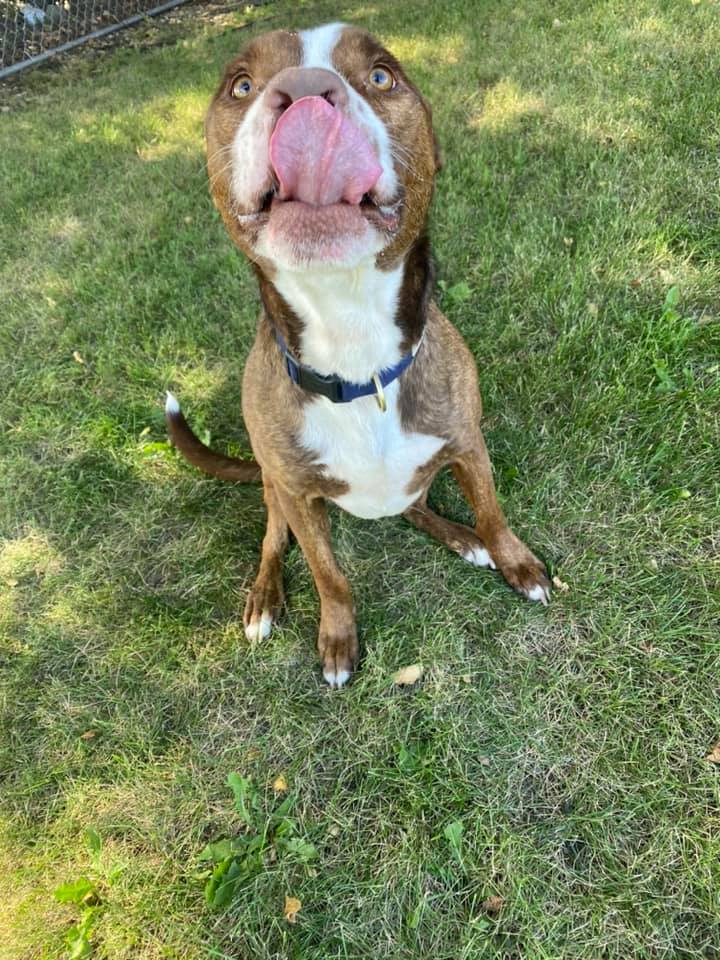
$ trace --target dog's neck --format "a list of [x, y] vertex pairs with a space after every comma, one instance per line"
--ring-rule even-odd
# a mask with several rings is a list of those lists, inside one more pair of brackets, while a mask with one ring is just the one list
[[431, 295], [433, 274], [427, 239], [423, 237], [415, 244], [401, 263], [390, 270], [379, 270], [372, 260], [353, 269], [278, 271], [271, 281], [258, 270], [261, 295], [266, 314], [275, 330], [282, 335], [296, 359], [323, 375], [333, 374], [351, 382], [360, 383], [368, 381], [374, 374], [397, 363], [403, 355], [417, 345], [423, 333], [428, 303]]

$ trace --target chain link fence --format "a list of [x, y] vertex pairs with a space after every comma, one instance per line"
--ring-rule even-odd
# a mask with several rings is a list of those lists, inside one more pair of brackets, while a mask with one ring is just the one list
[[179, 5], [188, 0], [172, 0], [158, 5], [157, 0], [0, 0], [0, 78], [42, 61], [56, 53], [70, 49], [88, 40], [103, 36]]

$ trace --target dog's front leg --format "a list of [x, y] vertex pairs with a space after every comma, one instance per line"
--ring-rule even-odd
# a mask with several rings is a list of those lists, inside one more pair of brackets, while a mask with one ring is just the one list
[[478, 432], [475, 442], [467, 452], [458, 457], [452, 466], [453, 472], [475, 514], [477, 535], [488, 553], [490, 558], [513, 588], [527, 598], [547, 605], [550, 595], [550, 584], [545, 566], [512, 531], [508, 526], [497, 499], [490, 462], [482, 434]]
[[255, 581], [248, 595], [244, 613], [244, 622], [246, 637], [251, 640], [265, 639], [269, 635], [272, 625], [278, 616], [284, 600], [282, 572], [283, 559], [288, 543], [288, 524], [279, 502], [275, 486], [263, 475], [264, 494], [267, 510], [267, 523], [265, 536], [263, 541], [260, 567]]
[[320, 599], [321, 613], [318, 648], [323, 664], [323, 675], [331, 687], [341, 687], [346, 683], [357, 664], [358, 648], [354, 613], [349, 583], [338, 568], [331, 548], [330, 529], [325, 504], [322, 498], [296, 497], [278, 487], [277, 494], [283, 512], [303, 552], [313, 575]]

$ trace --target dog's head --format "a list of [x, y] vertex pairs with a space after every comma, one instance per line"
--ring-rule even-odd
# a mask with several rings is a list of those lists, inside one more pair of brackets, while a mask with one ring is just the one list
[[213, 198], [235, 243], [268, 273], [279, 267], [292, 270], [332, 266], [353, 267], [374, 257], [380, 265], [393, 266], [425, 228], [438, 159], [429, 106], [406, 76], [396, 59], [366, 31], [336, 23], [299, 33], [278, 31], [255, 38], [227, 68], [209, 109], [206, 124], [209, 177]]

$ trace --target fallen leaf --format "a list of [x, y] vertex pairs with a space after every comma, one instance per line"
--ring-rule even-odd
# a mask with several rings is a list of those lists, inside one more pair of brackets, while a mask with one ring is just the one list
[[563, 241], [564, 245], [568, 248], [572, 247], [574, 243], [574, 238], [570, 237], [563, 237]]
[[284, 775], [280, 773], [272, 783], [272, 787], [275, 792], [282, 793], [286, 792], [288, 789], [288, 784], [286, 779]]
[[720, 764], [720, 741], [717, 742], [705, 759], [711, 762], [716, 764]]
[[73, 358], [77, 363], [81, 364], [85, 364], [85, 361], [81, 355], [76, 349], [74, 352], [73, 350]]
[[634, 279], [630, 281], [630, 286], [636, 288], [641, 286], [642, 282], [642, 281], [639, 277]]
[[557, 576], [553, 576], [552, 582], [554, 587], [561, 592], [565, 593], [569, 591], [569, 585], [563, 581]]
[[498, 914], [504, 905], [504, 898], [498, 895], [492, 895], [485, 900], [482, 905], [482, 909], [489, 914]]
[[139, 435], [139, 438], [143, 438], [149, 434], [151, 430], [150, 426], [146, 426], [141, 432]]
[[393, 676], [393, 682], [398, 685], [407, 686], [415, 684], [423, 675], [423, 667], [419, 664], [413, 664], [397, 671]]
[[5, 584], [9, 587], [13, 588], [17, 586], [19, 582], [17, 579], [8, 579]]
[[300, 900], [286, 895], [285, 900], [284, 915], [287, 922], [293, 924], [297, 922], [297, 913], [301, 910], [302, 904]]
[[90, 729], [80, 735], [80, 739], [85, 740], [89, 740], [95, 737], [97, 733], [97, 730]]
[[593, 302], [587, 302], [587, 312], [593, 317], [597, 317], [599, 312], [598, 304]]
[[490, 766], [491, 762], [489, 757], [481, 757], [480, 759], [480, 763], [481, 765], [486, 767]]
[[561, 27], [561, 21], [557, 18], [555, 18], [552, 23], [552, 28], [557, 29]]

